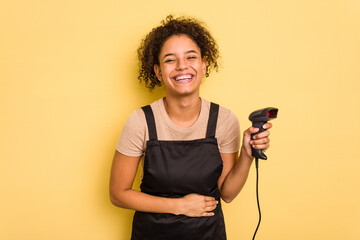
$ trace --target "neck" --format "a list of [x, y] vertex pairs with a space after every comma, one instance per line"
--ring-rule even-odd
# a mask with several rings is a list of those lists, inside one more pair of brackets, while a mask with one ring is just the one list
[[170, 96], [166, 96], [164, 99], [164, 106], [167, 113], [169, 117], [174, 123], [180, 127], [186, 128], [190, 127], [195, 123], [199, 116], [201, 109], [201, 101], [200, 96], [196, 95], [194, 96], [190, 96], [179, 98], [178, 97], [174, 98]]

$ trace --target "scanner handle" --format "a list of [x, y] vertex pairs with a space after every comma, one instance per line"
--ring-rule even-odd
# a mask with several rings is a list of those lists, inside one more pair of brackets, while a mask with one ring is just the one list
[[[253, 138], [255, 135], [265, 131], [265, 129], [263, 127], [264, 124], [268, 122], [266, 121], [255, 121], [253, 122], [252, 123], [252, 127], [257, 128], [259, 128], [259, 131], [251, 134], [251, 140], [253, 140]], [[259, 159], [267, 160], [267, 156], [265, 155], [261, 149], [256, 149], [252, 147], [251, 146], [252, 150], [252, 156]]]

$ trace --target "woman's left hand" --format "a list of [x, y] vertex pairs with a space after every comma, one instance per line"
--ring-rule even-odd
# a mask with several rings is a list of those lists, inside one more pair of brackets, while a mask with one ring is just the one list
[[269, 144], [270, 140], [269, 137], [270, 133], [269, 130], [272, 126], [273, 125], [269, 122], [265, 124], [264, 123], [263, 128], [267, 130], [258, 134], [254, 135], [253, 140], [251, 140], [251, 135], [252, 133], [256, 133], [260, 130], [257, 128], [251, 127], [246, 130], [243, 135], [243, 142], [241, 151], [246, 154], [251, 158], [253, 158], [252, 155], [252, 151], [251, 146], [256, 149], [261, 149], [265, 151], [269, 148]]

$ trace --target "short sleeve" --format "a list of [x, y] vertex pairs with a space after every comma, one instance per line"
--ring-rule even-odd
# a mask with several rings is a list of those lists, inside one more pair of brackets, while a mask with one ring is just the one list
[[116, 150], [121, 153], [127, 156], [134, 157], [138, 157], [143, 155], [145, 148], [146, 131], [146, 127], [143, 123], [146, 121], [145, 116], [142, 110], [135, 110], [128, 118], [124, 126], [119, 139], [116, 146]]
[[225, 108], [220, 108], [219, 113], [217, 128], [217, 136], [219, 147], [219, 151], [222, 153], [233, 153], [239, 151], [240, 145], [240, 127], [238, 119], [236, 115], [231, 111]]

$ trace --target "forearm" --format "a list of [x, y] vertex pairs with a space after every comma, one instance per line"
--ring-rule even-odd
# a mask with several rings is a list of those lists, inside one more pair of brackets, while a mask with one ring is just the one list
[[151, 195], [131, 189], [127, 189], [129, 190], [125, 190], [115, 193], [111, 193], [111, 201], [114, 205], [122, 208], [131, 209], [144, 212], [163, 213], [180, 214], [179, 207], [179, 199], [159, 197]]
[[141, 157], [132, 157], [126, 156], [116, 151], [115, 154], [111, 172], [110, 183], [110, 200], [115, 206], [144, 212], [159, 213], [168, 213], [178, 215], [185, 215], [191, 217], [204, 217], [213, 215], [212, 211], [216, 208], [217, 202], [214, 197], [200, 195], [193, 193], [180, 198], [169, 198], [159, 197], [134, 190], [132, 188], [140, 158]]
[[239, 156], [238, 160], [232, 169], [228, 174], [225, 179], [220, 189], [221, 197], [224, 201], [228, 203], [232, 201], [238, 194], [241, 190], [245, 184], [248, 176], [251, 165], [253, 161], [253, 157], [245, 153], [247, 152], [242, 149]]

